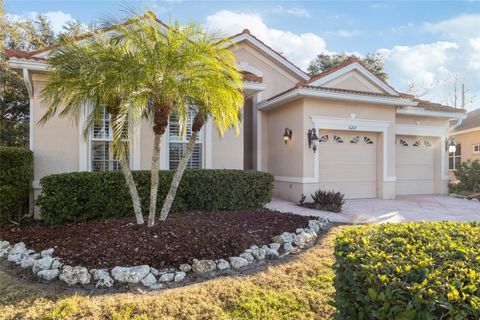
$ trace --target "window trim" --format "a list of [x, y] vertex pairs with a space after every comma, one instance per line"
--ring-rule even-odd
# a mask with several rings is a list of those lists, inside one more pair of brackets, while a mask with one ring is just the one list
[[[188, 140], [187, 139], [181, 140], [170, 140], [170, 119], [169, 121], [165, 132], [166, 138], [166, 170], [172, 170], [174, 169], [170, 169], [170, 143], [180, 143], [187, 144]], [[199, 169], [205, 169], [206, 167], [206, 128], [205, 130], [206, 125], [203, 125], [199, 133], [200, 137], [201, 138], [197, 140], [196, 144], [201, 144], [201, 165]]]
[[[479, 154], [480, 152], [480, 144], [474, 144], [472, 147], [472, 152], [475, 154]], [[475, 147], [478, 147], [478, 151], [475, 151]]]
[[[447, 166], [448, 164], [448, 170], [450, 171], [454, 171], [457, 169], [456, 166], [456, 159], [458, 158], [460, 159], [460, 163], [462, 162], [461, 145], [461, 143], [457, 143], [456, 145], [458, 151], [459, 150], [458, 146], [460, 146], [460, 154], [458, 155], [456, 155], [456, 152], [452, 154], [453, 153], [448, 153], [448, 161]], [[450, 159], [453, 159], [453, 168], [450, 168]]]
[[[110, 138], [95, 138], [93, 137], [93, 133], [94, 127], [90, 128], [88, 137], [87, 142], [87, 171], [90, 172], [94, 172], [93, 170], [92, 147], [92, 141], [105, 141], [112, 142], [114, 137]], [[129, 154], [128, 159], [130, 169], [133, 170], [132, 167], [133, 162], [134, 152], [133, 142], [129, 139], [124, 139], [129, 141], [128, 142], [129, 151], [128, 149]]]

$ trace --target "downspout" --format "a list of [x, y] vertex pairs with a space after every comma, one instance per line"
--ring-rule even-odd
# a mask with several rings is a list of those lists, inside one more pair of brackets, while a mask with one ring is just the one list
[[30, 76], [28, 68], [23, 68], [23, 78], [29, 97], [29, 148], [33, 153], [33, 85]]

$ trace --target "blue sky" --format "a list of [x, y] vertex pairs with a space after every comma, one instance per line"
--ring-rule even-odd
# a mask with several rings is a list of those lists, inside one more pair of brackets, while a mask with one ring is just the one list
[[[392, 84], [400, 90], [407, 91], [411, 83], [415, 83], [413, 92], [434, 100], [446, 103], [450, 100], [447, 96], [453, 89], [453, 80], [458, 77], [458, 83], [464, 83], [472, 94], [480, 96], [480, 2], [415, 2], [339, 1], [335, 2], [311, 1], [184, 1], [180, 0], [156, 1], [6, 1], [6, 12], [19, 16], [26, 16], [35, 13], [48, 14], [57, 30], [66, 19], [75, 18], [88, 25], [111, 15], [122, 16], [126, 6], [140, 12], [147, 8], [155, 11], [160, 19], [167, 21], [171, 18], [178, 18], [181, 22], [194, 21], [205, 24], [207, 28], [223, 30], [226, 35], [248, 28], [261, 39], [285, 55], [304, 69], [316, 53], [345, 51], [362, 55], [368, 52], [381, 52], [385, 57], [386, 66]], [[480, 99], [476, 98], [469, 108], [477, 107]]]

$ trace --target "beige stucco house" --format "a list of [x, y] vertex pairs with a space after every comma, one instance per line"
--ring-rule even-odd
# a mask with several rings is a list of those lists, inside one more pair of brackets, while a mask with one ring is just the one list
[[455, 180], [453, 173], [461, 162], [472, 160], [480, 160], [480, 109], [476, 109], [466, 114], [466, 118], [457, 126], [453, 125], [450, 135], [453, 138], [456, 145], [456, 151], [453, 153], [449, 153], [449, 172], [452, 180]]
[[[393, 199], [398, 195], [421, 194], [446, 194], [448, 179], [448, 154], [445, 148], [445, 141], [449, 133], [449, 122], [465, 118], [463, 111], [417, 99], [410, 95], [400, 93], [370, 72], [355, 58], [339, 66], [315, 76], [310, 76], [251, 34], [247, 29], [231, 38], [237, 44], [231, 48], [239, 68], [244, 74], [244, 92], [245, 100], [243, 125], [240, 135], [229, 132], [221, 139], [210, 120], [205, 126], [189, 165], [192, 168], [227, 168], [263, 170], [275, 175], [275, 196], [294, 201], [320, 188], [337, 190], [346, 194], [346, 198], [372, 198]], [[40, 99], [40, 93], [47, 80], [46, 74], [49, 49], [32, 52], [8, 52], [10, 66], [23, 74], [31, 99], [31, 118], [30, 147], [34, 153], [34, 188], [40, 193], [39, 179], [47, 174], [75, 171], [114, 170], [119, 166], [110, 156], [108, 150], [111, 139], [108, 114], [86, 141], [81, 134], [82, 127], [65, 119], [55, 118], [43, 126], [36, 125], [48, 105]], [[131, 142], [130, 163], [134, 170], [149, 169], [154, 134], [146, 120]], [[186, 141], [178, 137], [178, 127], [172, 118], [168, 133], [162, 139], [160, 169], [175, 168]], [[309, 139], [308, 132], [319, 139]]]

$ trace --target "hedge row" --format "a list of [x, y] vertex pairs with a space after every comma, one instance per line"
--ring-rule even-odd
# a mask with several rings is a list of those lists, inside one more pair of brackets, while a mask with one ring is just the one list
[[480, 223], [456, 223], [442, 222], [440, 223], [419, 223], [389, 224], [350, 228], [336, 240], [335, 256], [337, 260], [334, 266], [336, 271], [335, 281], [337, 310], [340, 318], [347, 319], [480, 319]]
[[27, 149], [12, 147], [0, 147], [0, 224], [12, 220], [16, 220], [28, 212], [29, 194], [33, 177], [33, 155], [31, 151]]
[[[36, 203], [41, 209], [42, 218], [49, 224], [73, 221], [84, 221], [89, 219], [133, 216], [132, 202], [122, 172], [81, 172], [77, 173], [56, 174], [41, 178], [42, 193]], [[192, 210], [207, 210], [260, 208], [271, 200], [273, 187], [273, 176], [267, 173], [255, 171], [233, 170], [205, 170], [186, 170], [181, 182], [172, 208], [173, 212]], [[133, 175], [142, 201], [142, 208], [145, 215], [149, 207], [150, 171], [134, 171]], [[159, 176], [159, 185], [157, 208], [161, 207], [170, 186], [174, 171], [160, 171]]]

